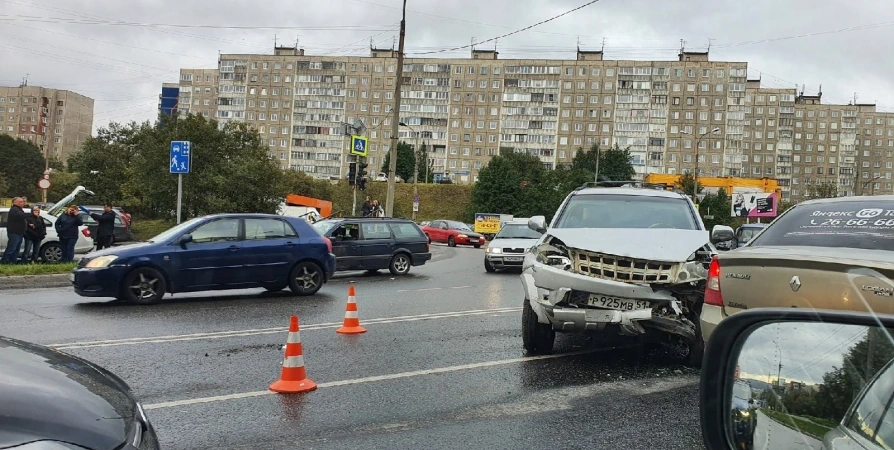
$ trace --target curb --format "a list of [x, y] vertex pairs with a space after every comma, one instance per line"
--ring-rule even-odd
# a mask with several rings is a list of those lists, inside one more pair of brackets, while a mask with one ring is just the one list
[[61, 274], [34, 275], [24, 276], [6, 276], [0, 277], [0, 290], [27, 289], [55, 288], [71, 286], [70, 273], [65, 273]]

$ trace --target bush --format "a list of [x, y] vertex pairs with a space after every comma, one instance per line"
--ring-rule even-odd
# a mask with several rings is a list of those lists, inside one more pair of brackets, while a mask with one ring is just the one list
[[[417, 221], [427, 221], [440, 219], [461, 220], [469, 219], [466, 215], [471, 196], [471, 186], [451, 184], [418, 184], [418, 194], [420, 198], [420, 210], [417, 216]], [[395, 191], [395, 198], [394, 217], [412, 218], [413, 188], [413, 183], [397, 183]], [[351, 214], [352, 202], [352, 186], [345, 182], [333, 186], [332, 194], [333, 212], [343, 211], [346, 216]], [[378, 199], [380, 204], [384, 205], [387, 194], [387, 182], [367, 182], [366, 191], [357, 191], [357, 205], [356, 214], [359, 215], [365, 197], [369, 196], [373, 199]]]

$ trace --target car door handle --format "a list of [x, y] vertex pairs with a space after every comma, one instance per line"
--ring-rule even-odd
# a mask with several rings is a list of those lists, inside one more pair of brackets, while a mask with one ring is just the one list
[[285, 244], [286, 247], [292, 247], [294, 245], [293, 242], [289, 241], [288, 240]]
[[227, 248], [231, 251], [237, 251], [241, 247], [233, 245]]

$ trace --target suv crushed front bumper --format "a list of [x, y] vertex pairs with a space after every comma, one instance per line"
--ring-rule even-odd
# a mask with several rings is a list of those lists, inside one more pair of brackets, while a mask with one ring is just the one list
[[[570, 332], [604, 330], [607, 325], [618, 325], [623, 334], [637, 335], [645, 332], [639, 321], [649, 321], [650, 327], [685, 336], [694, 335], [694, 326], [681, 318], [682, 303], [667, 290], [655, 290], [646, 285], [608, 280], [579, 274], [537, 262], [529, 261], [521, 277], [526, 296], [538, 318], [538, 322], [551, 325], [554, 330]], [[586, 298], [593, 295], [628, 301], [648, 301], [649, 308], [626, 310], [600, 308], [586, 305]]]

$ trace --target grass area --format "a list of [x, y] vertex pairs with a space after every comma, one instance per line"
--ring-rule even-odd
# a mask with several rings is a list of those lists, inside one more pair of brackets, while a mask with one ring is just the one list
[[829, 421], [824, 419], [812, 418], [804, 418], [795, 416], [791, 416], [781, 412], [762, 408], [761, 412], [785, 426], [797, 431], [811, 436], [822, 441], [824, 435], [836, 426]]
[[34, 275], [57, 274], [72, 272], [78, 262], [71, 262], [69, 263], [47, 264], [40, 263], [36, 264], [24, 264], [0, 265], [0, 276], [21, 276]]
[[132, 226], [132, 233], [133, 231], [135, 241], [144, 241], [149, 239], [172, 227], [173, 224], [164, 220], [155, 219], [151, 220], [144, 219], [142, 220], [135, 220]]

